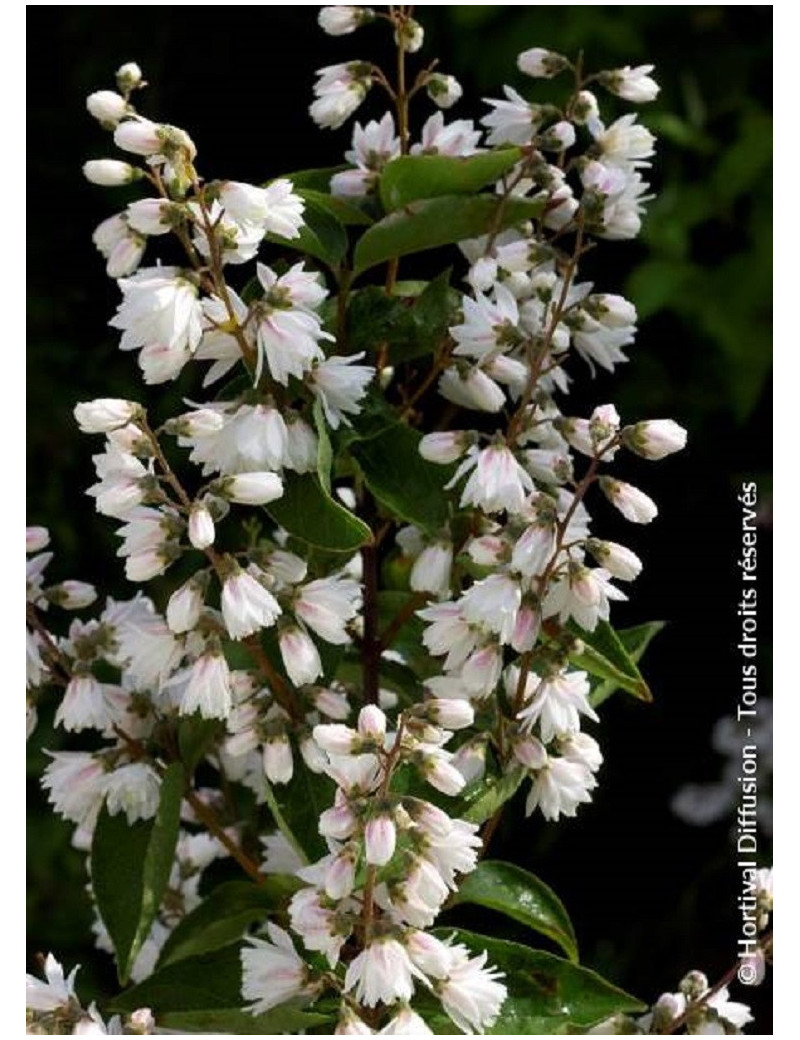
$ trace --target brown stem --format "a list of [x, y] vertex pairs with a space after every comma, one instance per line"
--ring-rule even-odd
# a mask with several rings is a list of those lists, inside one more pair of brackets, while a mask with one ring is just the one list
[[63, 677], [52, 673], [51, 677], [54, 682], [65, 685], [72, 676], [72, 665], [68, 657], [57, 645], [37, 614], [34, 604], [26, 603], [26, 622], [39, 636], [43, 644], [42, 648], [52, 667], [60, 669], [63, 673]]
[[486, 824], [482, 836], [481, 834], [482, 842], [481, 857], [486, 855], [489, 845], [502, 819], [504, 806], [500, 806]]
[[213, 810], [206, 806], [195, 792], [190, 790], [184, 795], [195, 815], [206, 827], [209, 831], [226, 849], [252, 880], [261, 885], [265, 879], [259, 868], [258, 864], [233, 841], [224, 829]]
[[414, 593], [394, 617], [381, 634], [379, 640], [381, 649], [389, 648], [402, 628], [427, 601], [427, 596], [422, 593]]

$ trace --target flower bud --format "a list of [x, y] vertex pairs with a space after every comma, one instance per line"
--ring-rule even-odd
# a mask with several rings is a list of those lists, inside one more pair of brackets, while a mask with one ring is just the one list
[[167, 623], [172, 632], [179, 634], [192, 630], [198, 624], [204, 601], [203, 590], [199, 581], [191, 579], [172, 594], [167, 606], [166, 617]]
[[322, 666], [319, 653], [314, 643], [305, 631], [296, 626], [287, 626], [281, 631], [279, 637], [279, 646], [283, 664], [292, 683], [298, 687], [314, 682], [322, 673]]
[[291, 746], [287, 735], [283, 733], [267, 739], [264, 745], [263, 756], [264, 771], [270, 783], [281, 784], [289, 783], [293, 774], [293, 760]]
[[457, 730], [465, 728], [473, 724], [474, 720], [474, 710], [469, 701], [452, 698], [437, 698], [424, 704], [428, 717], [437, 724], [449, 730]]
[[225, 479], [219, 492], [238, 504], [256, 505], [265, 504], [281, 497], [283, 493], [283, 485], [277, 474], [270, 472], [250, 472], [238, 474]]
[[104, 90], [92, 93], [87, 99], [86, 104], [88, 112], [105, 127], [110, 128], [115, 127], [127, 112], [127, 103], [123, 97], [113, 91]]
[[96, 399], [89, 402], [82, 402], [75, 406], [73, 412], [82, 433], [107, 433], [125, 426], [134, 419], [142, 414], [142, 407], [137, 403], [119, 399]]
[[575, 101], [572, 107], [572, 118], [577, 124], [590, 126], [599, 120], [599, 106], [596, 97], [591, 91], [585, 90], [579, 92]]
[[660, 87], [648, 74], [654, 70], [654, 65], [650, 64], [632, 68], [628, 66], [602, 73], [599, 77], [600, 82], [612, 93], [634, 103], [645, 103], [654, 100], [660, 91]]
[[169, 218], [171, 204], [162, 199], [152, 198], [146, 198], [130, 204], [127, 209], [126, 215], [129, 226], [144, 235], [158, 235], [168, 233], [171, 229]]
[[612, 576], [621, 580], [630, 581], [634, 580], [641, 572], [643, 565], [639, 557], [628, 548], [618, 543], [591, 539], [586, 546], [600, 565], [606, 569]]
[[640, 456], [650, 460], [659, 460], [684, 448], [687, 440], [687, 431], [671, 419], [645, 421], [626, 428], [621, 435], [624, 445]]
[[66, 580], [48, 591], [48, 599], [64, 609], [71, 610], [81, 609], [93, 603], [98, 596], [95, 587], [88, 583], [76, 580]]
[[628, 521], [636, 523], [650, 523], [658, 513], [657, 505], [642, 491], [630, 484], [607, 477], [600, 477], [599, 482], [601, 489], [608, 499], [622, 514]]
[[330, 754], [344, 756], [351, 755], [356, 749], [358, 742], [357, 734], [347, 726], [337, 723], [321, 724], [314, 727], [313, 732], [314, 739], [321, 748]]
[[322, 7], [318, 15], [318, 23], [324, 32], [332, 36], [338, 36], [350, 34], [362, 25], [374, 20], [375, 15], [371, 8], [354, 6], [338, 5]]
[[162, 143], [159, 125], [149, 120], [143, 119], [131, 119], [121, 123], [117, 127], [114, 134], [114, 140], [119, 148], [143, 156], [158, 154], [162, 149]]
[[439, 108], [448, 109], [462, 97], [463, 90], [459, 82], [452, 76], [439, 73], [433, 73], [427, 78], [426, 87], [428, 95]]
[[360, 736], [382, 745], [385, 739], [387, 722], [386, 717], [382, 710], [375, 705], [367, 705], [359, 711], [358, 724], [358, 731]]
[[128, 93], [144, 85], [142, 72], [138, 64], [134, 62], [128, 62], [119, 67], [116, 73], [116, 80], [118, 88], [122, 93]]
[[411, 18], [407, 18], [395, 32], [395, 42], [407, 53], [415, 53], [421, 49], [424, 41], [424, 31], [422, 26], [418, 22]]
[[112, 159], [87, 160], [83, 167], [84, 176], [92, 183], [101, 186], [113, 187], [127, 184], [142, 176], [141, 172], [127, 163]]
[[423, 436], [419, 444], [419, 451], [421, 456], [428, 461], [445, 465], [453, 462], [460, 458], [469, 445], [470, 437], [468, 433], [460, 431], [444, 431], [446, 432], [433, 433]]
[[517, 65], [520, 71], [532, 77], [541, 78], [551, 78], [570, 66], [568, 59], [562, 55], [542, 48], [532, 48], [519, 54], [517, 60]]
[[389, 862], [394, 854], [396, 843], [396, 826], [389, 815], [380, 815], [368, 821], [365, 828], [365, 854], [367, 863], [378, 866], [382, 866]]
[[213, 544], [215, 536], [214, 522], [208, 507], [201, 503], [195, 503], [190, 514], [188, 530], [189, 540], [194, 548], [202, 550]]
[[50, 541], [50, 536], [47, 528], [40, 526], [30, 526], [26, 528], [26, 553], [31, 553], [38, 552], [46, 547]]

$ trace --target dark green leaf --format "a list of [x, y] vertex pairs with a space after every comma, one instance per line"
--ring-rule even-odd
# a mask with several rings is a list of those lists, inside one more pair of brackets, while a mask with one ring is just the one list
[[234, 881], [220, 884], [194, 910], [181, 920], [162, 948], [158, 964], [159, 968], [188, 957], [216, 950], [240, 939], [250, 925], [265, 919], [268, 913], [284, 905], [301, 884], [291, 875], [268, 875], [260, 885], [242, 881]]
[[229, 1008], [242, 1008], [240, 944], [237, 944], [172, 963], [160, 969], [142, 982], [114, 998], [109, 1009], [113, 1011], [132, 1011], [141, 1007], [152, 1007], [158, 1016], [166, 1012]]
[[471, 194], [496, 181], [519, 161], [521, 153], [516, 147], [465, 157], [455, 157], [436, 155], [402, 156], [393, 160], [386, 165], [380, 177], [379, 190], [382, 203], [387, 211], [397, 210], [408, 203], [420, 199]]
[[244, 1011], [232, 1009], [173, 1012], [159, 1017], [159, 1024], [176, 1032], [189, 1034], [202, 1033], [233, 1035], [300, 1035], [315, 1027], [335, 1023], [335, 1017], [285, 1006], [279, 1006], [262, 1015], [253, 1016]]
[[354, 443], [350, 450], [362, 470], [366, 484], [377, 500], [395, 516], [420, 527], [435, 535], [446, 524], [449, 514], [449, 500], [443, 486], [452, 474], [452, 467], [442, 466], [429, 462], [421, 457], [418, 448], [421, 436], [417, 431], [403, 424], [397, 424], [371, 439]]
[[309, 188], [296, 190], [298, 194], [305, 200], [325, 209], [343, 225], [368, 226], [373, 223], [373, 219], [355, 204], [340, 197]]
[[308, 474], [300, 475], [286, 472], [284, 476], [284, 493], [281, 498], [267, 506], [266, 510], [274, 520], [299, 540], [330, 551], [351, 553], [372, 540], [372, 532], [366, 524], [325, 492], [316, 478]]
[[322, 812], [334, 805], [335, 783], [325, 775], [312, 773], [298, 755], [295, 765], [294, 776], [289, 784], [272, 786], [272, 791], [280, 811], [293, 834], [311, 862], [315, 861], [327, 853], [327, 844], [318, 832], [319, 818]]
[[541, 215], [543, 204], [534, 200], [510, 199], [504, 205], [498, 197], [491, 195], [480, 195], [475, 197], [444, 196], [440, 198], [417, 201], [391, 214], [367, 230], [356, 245], [354, 267], [356, 275], [393, 258], [454, 243], [485, 234], [496, 227], [498, 231]]
[[350, 168], [344, 164], [339, 166], [301, 170], [286, 174], [280, 179], [289, 179], [296, 190], [307, 189], [322, 193], [328, 193], [330, 189], [330, 182], [334, 175]]
[[265, 237], [269, 241], [309, 255], [321, 261], [334, 270], [338, 269], [347, 251], [348, 243], [346, 231], [340, 221], [328, 209], [313, 201], [307, 199], [303, 216], [305, 222], [296, 238], [288, 239], [277, 235], [269, 234]]
[[612, 627], [607, 622], [600, 620], [593, 633], [587, 632], [576, 624], [569, 625], [585, 646], [580, 654], [571, 654], [571, 660], [574, 665], [603, 680], [609, 680], [639, 699], [648, 702], [652, 701], [652, 695], [634, 660]]
[[[539, 1035], [581, 1033], [614, 1014], [634, 1014], [644, 1012], [647, 1006], [590, 970], [553, 955], [518, 944], [458, 930], [454, 937], [476, 954], [487, 951], [489, 963], [504, 972], [508, 996], [494, 1025], [486, 1031], [490, 1034]], [[434, 1016], [433, 1025], [444, 1028], [449, 1020], [443, 1014]], [[443, 940], [453, 933], [447, 929], [438, 929], [433, 933]]]
[[503, 774], [493, 775], [468, 785], [460, 797], [457, 806], [452, 815], [476, 824], [481, 824], [494, 815], [497, 810], [513, 797], [527, 775], [524, 769], [512, 767]]
[[[664, 628], [665, 623], [660, 621], [654, 621], [617, 632], [617, 636], [629, 655], [631, 660], [637, 665], [652, 639]], [[596, 707], [605, 701], [619, 688], [619, 684], [613, 679], [607, 679], [594, 686], [590, 695], [590, 703]]]
[[534, 875], [513, 864], [496, 861], [484, 861], [479, 863], [476, 869], [464, 878], [449, 905], [464, 903], [485, 907], [502, 913], [524, 924], [558, 943], [572, 961], [578, 962], [578, 947], [573, 927], [565, 908], [552, 889]]
[[99, 815], [93, 838], [91, 857], [92, 884], [99, 913], [113, 943], [120, 982], [125, 983], [142, 944], [148, 935], [166, 889], [173, 863], [179, 828], [180, 807], [184, 785], [184, 772], [180, 763], [175, 763], [167, 769], [161, 783], [159, 807], [155, 819], [129, 825], [124, 814], [110, 815], [104, 805]]
[[225, 732], [224, 723], [213, 719], [204, 719], [197, 713], [190, 716], [181, 717], [178, 723], [178, 743], [180, 756], [188, 775], [192, 774], [207, 752]]

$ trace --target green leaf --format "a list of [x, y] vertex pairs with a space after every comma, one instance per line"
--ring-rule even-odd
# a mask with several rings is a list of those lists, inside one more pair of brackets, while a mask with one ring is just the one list
[[114, 998], [110, 1005], [111, 1011], [132, 1011], [141, 1007], [152, 1007], [159, 1016], [166, 1012], [189, 1011], [225, 1008], [241, 1009], [241, 967], [240, 954], [241, 944], [237, 943], [214, 951], [174, 962], [158, 970], [142, 982]]
[[91, 857], [92, 884], [99, 913], [113, 943], [120, 982], [125, 985], [142, 944], [147, 937], [169, 881], [179, 830], [180, 807], [184, 786], [184, 771], [180, 763], [173, 763], [167, 770], [161, 782], [159, 807], [155, 819], [129, 825], [124, 814], [110, 815], [104, 805], [99, 815], [93, 838]]
[[302, 884], [290, 875], [270, 875], [259, 885], [243, 881], [226, 882], [218, 886], [193, 910], [181, 920], [165, 942], [158, 961], [159, 968], [183, 959], [216, 950], [240, 939], [250, 925], [265, 919], [268, 913], [282, 907]]
[[445, 196], [433, 199], [416, 201], [384, 218], [366, 231], [356, 246], [354, 260], [354, 273], [359, 274], [390, 259], [454, 243], [485, 234], [495, 227], [499, 230], [539, 216], [544, 204], [535, 200], [509, 199], [505, 204], [495, 195], [479, 195], [474, 197]]
[[[633, 662], [637, 665], [652, 639], [665, 627], [665, 623], [660, 621], [654, 621], [617, 632], [617, 636]], [[619, 688], [619, 684], [613, 679], [608, 679], [594, 686], [590, 695], [590, 702], [595, 708], [605, 701]]]
[[476, 824], [481, 824], [493, 816], [497, 810], [513, 797], [526, 777], [526, 771], [520, 768], [512, 767], [504, 773], [479, 780], [467, 786], [460, 796], [457, 809], [453, 811], [452, 815]]
[[394, 211], [415, 200], [475, 193], [487, 185], [496, 181], [519, 161], [522, 153], [516, 147], [465, 157], [455, 157], [435, 155], [401, 156], [388, 163], [381, 174], [379, 185], [380, 198], [387, 211]]
[[575, 623], [571, 623], [570, 627], [574, 634], [578, 636], [584, 645], [583, 651], [570, 657], [573, 664], [598, 678], [611, 681], [635, 697], [646, 702], [653, 701], [652, 693], [640, 672], [635, 661], [613, 628], [606, 621], [599, 621], [594, 632], [587, 632]]
[[186, 770], [187, 775], [191, 775], [205, 756], [207, 752], [225, 732], [224, 723], [214, 719], [204, 719], [198, 712], [192, 715], [181, 717], [178, 723], [178, 744], [180, 756]]
[[268, 241], [311, 256], [323, 262], [334, 271], [338, 269], [347, 252], [348, 242], [346, 231], [337, 217], [327, 208], [315, 201], [307, 200], [303, 216], [304, 222], [297, 237], [289, 239], [271, 233], [265, 236]]
[[368, 226], [373, 223], [373, 219], [355, 204], [343, 198], [309, 188], [297, 189], [297, 194], [307, 201], [315, 204], [328, 212], [344, 225], [363, 226]]
[[560, 945], [571, 961], [578, 962], [578, 946], [573, 927], [566, 910], [556, 894], [543, 881], [516, 865], [497, 861], [482, 861], [473, 872], [464, 878], [449, 905], [472, 904], [498, 911], [550, 938]]
[[297, 191], [309, 189], [321, 193], [327, 193], [330, 189], [330, 183], [333, 176], [350, 168], [346, 165], [338, 165], [340, 166], [309, 169], [294, 172], [283, 175], [281, 179], [287, 179], [292, 182], [293, 188]]
[[406, 425], [396, 424], [371, 439], [352, 443], [350, 450], [362, 470], [366, 484], [377, 500], [393, 515], [436, 535], [447, 522], [449, 515], [449, 499], [443, 487], [452, 474], [452, 467], [441, 466], [423, 459], [418, 450], [421, 434]]
[[372, 353], [386, 346], [390, 363], [396, 364], [430, 354], [441, 345], [449, 326], [456, 322], [460, 304], [460, 296], [449, 284], [449, 269], [415, 292], [402, 291], [399, 285], [391, 296], [381, 287], [369, 286], [353, 294], [348, 307], [348, 342], [353, 352], [364, 351]]
[[299, 759], [295, 764], [294, 776], [289, 784], [272, 786], [272, 793], [289, 828], [310, 862], [314, 862], [328, 852], [327, 842], [320, 836], [318, 828], [320, 814], [333, 805], [336, 785], [328, 776], [311, 772]]
[[[646, 1006], [593, 971], [542, 951], [534, 950], [520, 944], [491, 938], [463, 931], [456, 931], [454, 940], [464, 944], [476, 954], [487, 951], [489, 963], [504, 972], [508, 996], [493, 1027], [487, 1030], [487, 1034], [543, 1035], [581, 1033], [614, 1014], [633, 1014], [645, 1012]], [[447, 1026], [450, 1020], [440, 1013], [432, 1018], [436, 1027]], [[433, 932], [442, 940], [453, 934], [449, 929], [437, 929]]]
[[330, 497], [331, 491], [330, 477], [333, 460], [333, 453], [328, 428], [320, 398], [316, 398], [313, 407], [313, 416], [318, 439], [317, 468], [317, 473], [321, 486]]
[[332, 498], [320, 484], [317, 478], [308, 474], [301, 475], [285, 472], [284, 477], [284, 493], [282, 497], [265, 507], [270, 516], [293, 536], [304, 542], [330, 551], [352, 553], [372, 540], [372, 532], [364, 522]]
[[159, 1024], [165, 1028], [188, 1034], [205, 1033], [231, 1035], [301, 1035], [312, 1028], [335, 1023], [335, 1017], [283, 1005], [261, 1015], [253, 1016], [244, 1011], [231, 1009], [172, 1012], [159, 1017]]

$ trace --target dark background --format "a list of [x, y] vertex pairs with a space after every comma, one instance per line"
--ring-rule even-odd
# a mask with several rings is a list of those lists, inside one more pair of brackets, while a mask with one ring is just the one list
[[[598, 532], [631, 545], [647, 563], [628, 603], [614, 608], [619, 626], [661, 617], [669, 622], [644, 662], [656, 702], [648, 707], [618, 694], [603, 708], [602, 745], [606, 759], [595, 800], [576, 819], [545, 827], [538, 816], [522, 824], [521, 805], [508, 812], [492, 853], [527, 865], [557, 889], [576, 923], [583, 961], [648, 1001], [674, 986], [686, 969], [703, 968], [713, 981], [733, 963], [736, 949], [738, 876], [727, 821], [699, 830], [670, 814], [669, 799], [684, 782], [717, 779], [722, 762], [708, 743], [713, 721], [733, 708], [738, 695], [737, 619], [739, 512], [736, 495], [742, 479], [758, 480], [761, 508], [759, 571], [762, 697], [769, 694], [771, 532], [769, 528], [771, 480], [771, 7], [420, 7], [427, 35], [425, 52], [462, 81], [466, 98], [448, 117], [479, 116], [484, 110], [475, 98], [498, 95], [504, 81], [532, 94], [538, 86], [515, 71], [516, 53], [536, 44], [574, 55], [583, 47], [589, 69], [654, 62], [663, 93], [641, 115], [661, 140], [652, 182], [659, 191], [639, 242], [602, 245], [587, 273], [601, 290], [629, 294], [643, 318], [630, 365], [592, 382], [576, 366], [575, 414], [614, 399], [624, 419], [672, 416], [691, 431], [687, 451], [658, 465], [629, 461], [623, 474], [656, 498], [661, 516], [645, 530], [632, 529], [598, 505]], [[316, 130], [307, 114], [314, 68], [380, 53], [381, 32], [373, 27], [345, 39], [328, 39], [316, 28], [314, 7], [77, 7], [29, 7], [28, 262], [28, 522], [50, 526], [57, 555], [52, 577], [78, 576], [122, 591], [112, 525], [95, 516], [83, 492], [92, 481], [90, 442], [77, 433], [70, 413], [76, 400], [142, 394], [133, 358], [118, 352], [107, 324], [118, 295], [89, 239], [92, 229], [126, 200], [82, 180], [82, 162], [114, 152], [83, 106], [86, 93], [113, 85], [113, 72], [123, 61], [137, 60], [152, 84], [139, 100], [143, 113], [190, 130], [205, 174], [257, 182], [291, 170], [336, 163], [349, 143], [350, 125], [334, 133]], [[82, 857], [69, 849], [69, 828], [42, 810], [35, 779], [30, 780], [29, 950], [53, 950], [68, 966], [81, 961], [86, 984], [105, 983], [104, 956], [85, 948], [88, 932]], [[770, 1031], [769, 989], [738, 989], [734, 996], [758, 1004], [757, 1032]], [[42, 772], [41, 746], [58, 746], [45, 718], [31, 745], [31, 778]], [[381, 102], [374, 90], [358, 119], [381, 115]], [[508, 922], [494, 920], [486, 928], [509, 929]]]

